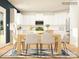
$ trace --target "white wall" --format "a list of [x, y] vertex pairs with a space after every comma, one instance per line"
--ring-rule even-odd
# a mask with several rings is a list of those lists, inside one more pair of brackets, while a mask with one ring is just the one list
[[23, 17], [21, 13], [16, 13], [16, 19], [14, 21], [17, 25], [22, 23], [23, 21]]
[[44, 21], [44, 25], [48, 24], [53, 25], [65, 25], [65, 22], [67, 18], [67, 13], [65, 12], [62, 13], [50, 14], [39, 13], [35, 13], [31, 14], [33, 13], [28, 13], [23, 15], [23, 19], [20, 20], [22, 25], [35, 25], [35, 21], [38, 20], [43, 20]]
[[16, 36], [17, 32], [17, 26], [20, 25], [22, 20], [23, 20], [22, 15], [21, 13], [17, 13], [17, 10], [15, 8], [11, 8], [10, 11], [10, 41], [11, 43], [15, 43], [15, 37], [13, 36]]
[[[31, 12], [29, 12], [25, 14], [17, 14], [17, 19], [15, 20], [15, 23], [17, 23], [17, 25], [25, 25], [25, 26], [22, 28], [26, 30], [29, 30], [29, 27], [26, 26], [26, 25], [35, 25], [35, 21], [37, 21], [37, 20], [43, 20], [44, 21], [44, 25], [47, 25], [47, 24], [52, 25], [50, 26], [50, 29], [53, 29], [53, 30], [60, 30], [63, 31], [65, 28], [66, 27], [66, 20], [68, 16], [68, 13], [67, 12], [55, 13], [53, 14], [53, 13], [31, 13]], [[26, 27], [25, 26], [26, 26]], [[26, 28], [27, 27], [27, 28]], [[46, 29], [46, 28], [45, 28]]]
[[79, 6], [75, 5], [71, 5], [70, 8], [70, 14], [69, 12], [70, 20], [70, 30], [71, 28], [70, 35], [70, 44], [74, 45], [75, 47], [79, 47]]

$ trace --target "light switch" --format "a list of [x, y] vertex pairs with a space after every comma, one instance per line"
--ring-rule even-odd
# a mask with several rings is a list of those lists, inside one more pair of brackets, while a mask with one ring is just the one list
[[10, 24], [7, 24], [7, 28], [9, 25]]

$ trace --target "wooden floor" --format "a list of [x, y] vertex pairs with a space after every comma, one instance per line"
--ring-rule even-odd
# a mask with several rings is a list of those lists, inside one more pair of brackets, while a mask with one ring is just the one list
[[4, 55], [6, 53], [11, 49], [13, 48], [13, 46], [10, 42], [8, 45], [1, 48], [0, 49], [0, 56]]
[[31, 57], [2, 57], [4, 58], [0, 58], [1, 59], [79, 59], [79, 58], [75, 58], [65, 57], [67, 58], [63, 57], [59, 58], [60, 57], [50, 58], [52, 57], [48, 57], [44, 58], [46, 57], [41, 58], [37, 58]]
[[72, 52], [78, 56], [79, 56], [79, 48], [76, 48], [75, 46], [68, 44], [67, 45], [67, 49], [68, 49]]
[[[1, 57], [0, 59], [79, 59], [79, 58], [73, 57], [75, 58], [69, 57], [45, 57], [39, 58], [26, 56], [27, 57]], [[10, 49], [12, 48], [12, 44], [9, 45], [3, 48], [0, 48], [0, 54], [3, 53], [4, 53]], [[79, 48], [75, 48], [75, 47], [71, 45], [67, 45], [68, 49], [72, 50], [71, 51], [79, 53]]]

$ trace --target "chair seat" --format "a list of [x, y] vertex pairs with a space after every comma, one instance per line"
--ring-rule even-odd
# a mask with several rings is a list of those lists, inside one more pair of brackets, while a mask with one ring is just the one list
[[37, 35], [33, 33], [30, 33], [26, 35], [26, 38], [25, 43], [28, 44], [34, 44], [38, 43], [38, 36]]
[[54, 43], [48, 32], [47, 32], [43, 33], [43, 35], [41, 37], [41, 43], [46, 44], [53, 44]]

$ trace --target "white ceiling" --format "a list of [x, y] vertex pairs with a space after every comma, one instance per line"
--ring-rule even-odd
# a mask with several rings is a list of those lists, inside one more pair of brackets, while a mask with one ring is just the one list
[[29, 11], [57, 11], [68, 10], [69, 6], [67, 5], [63, 5], [62, 2], [65, 2], [69, 0], [9, 0], [8, 1], [12, 3], [10, 4], [12, 4], [21, 11], [26, 11], [24, 12]]

